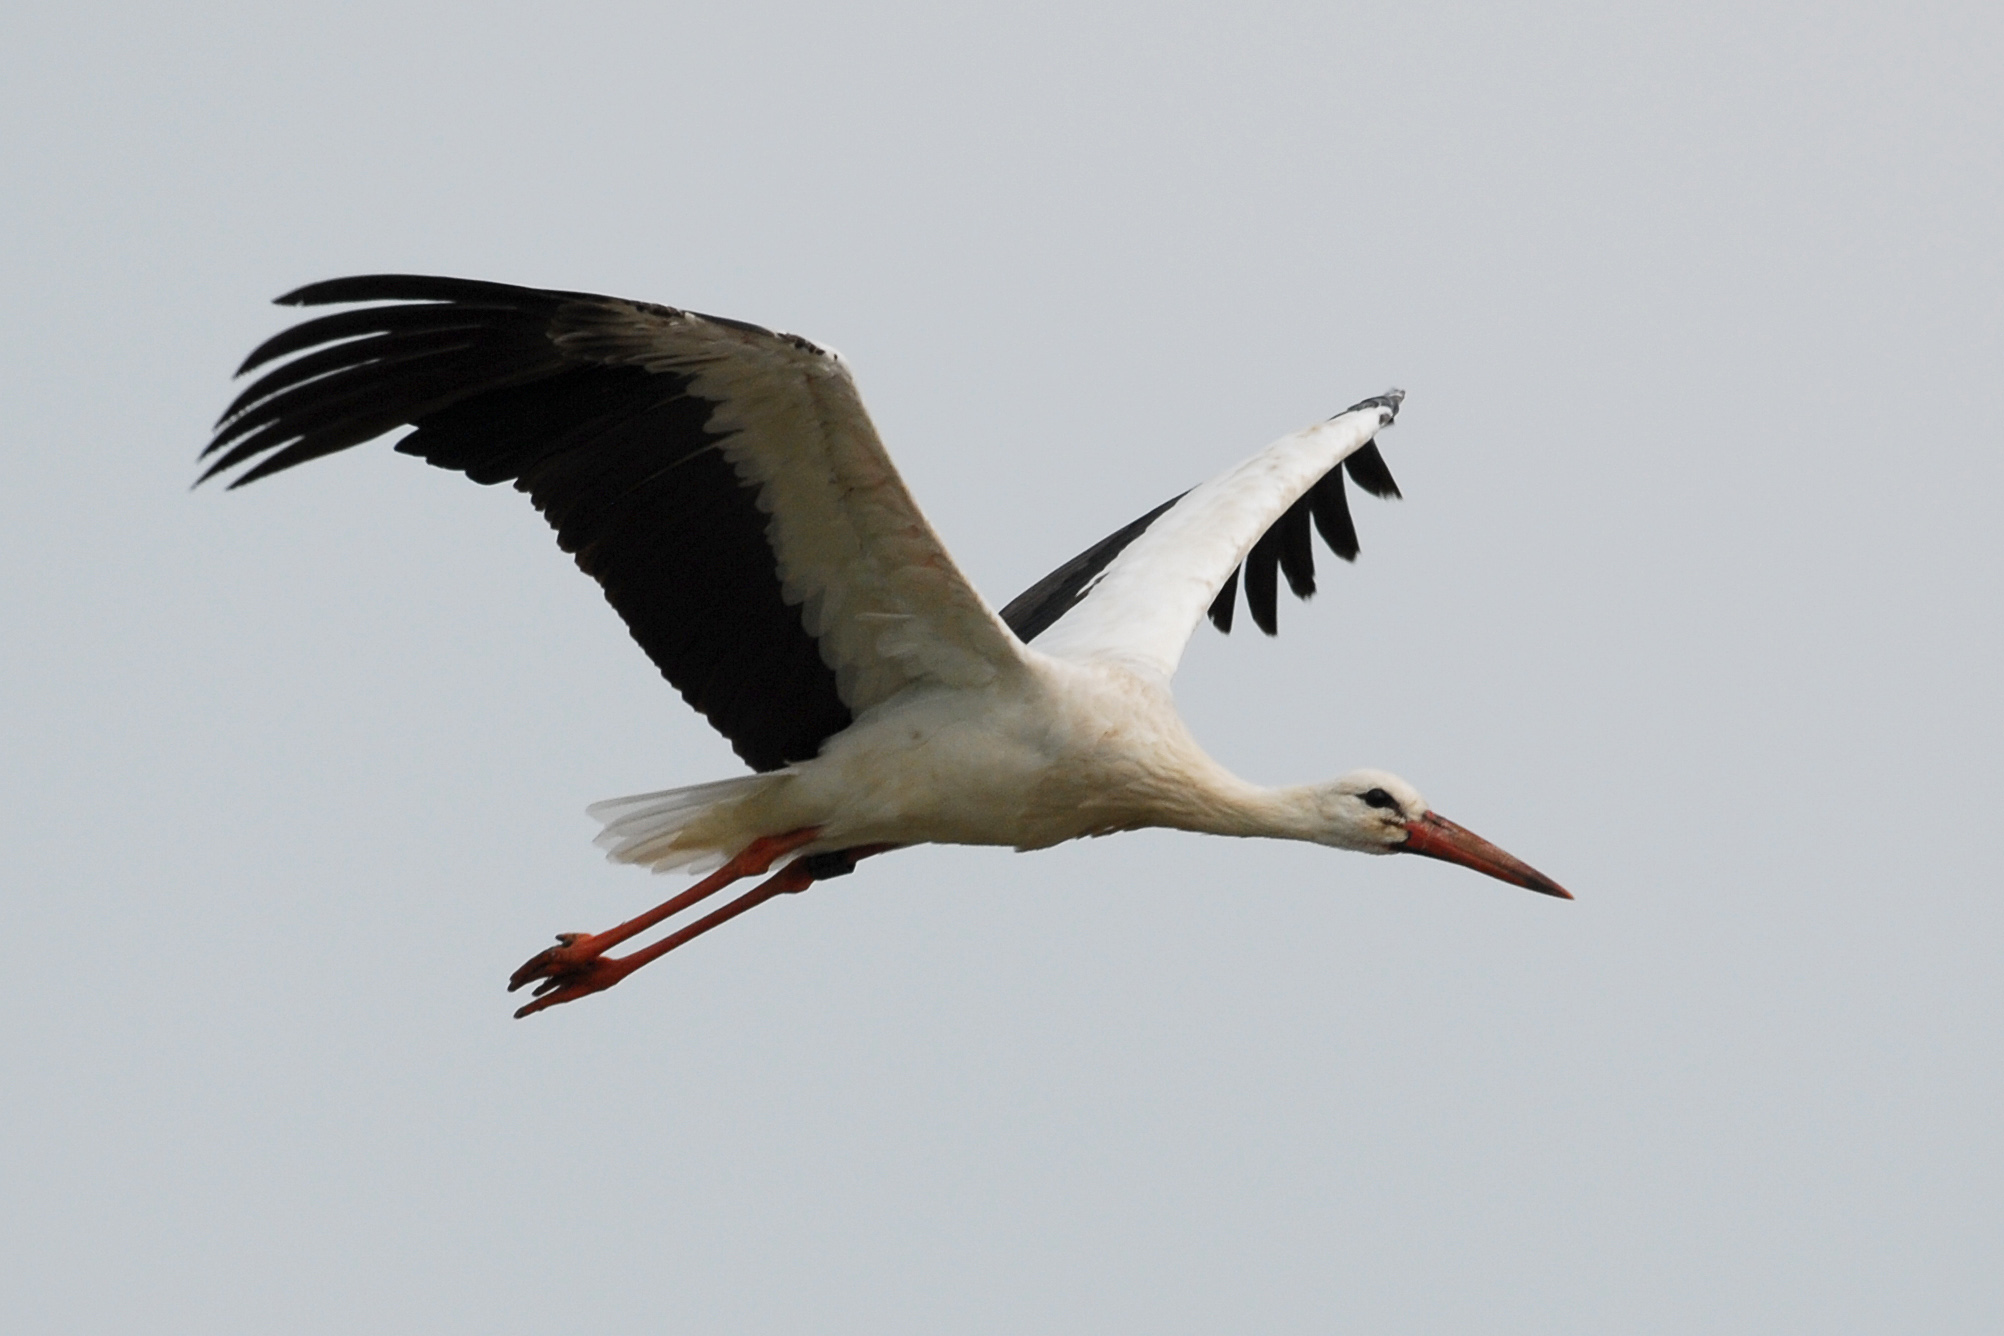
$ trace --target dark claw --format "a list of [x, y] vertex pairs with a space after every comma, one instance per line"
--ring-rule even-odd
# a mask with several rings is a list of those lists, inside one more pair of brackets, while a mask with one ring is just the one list
[[562, 976], [546, 979], [535, 991], [536, 999], [520, 1008], [513, 1015], [519, 1019], [553, 1006], [560, 1005], [609, 988], [620, 981], [631, 970], [617, 961], [593, 957]]
[[559, 980], [583, 968], [597, 958], [597, 951], [574, 949], [577, 944], [590, 938], [591, 934], [566, 932], [555, 935], [559, 946], [545, 949], [519, 967], [511, 976], [507, 990], [513, 992], [533, 981], [544, 978]]

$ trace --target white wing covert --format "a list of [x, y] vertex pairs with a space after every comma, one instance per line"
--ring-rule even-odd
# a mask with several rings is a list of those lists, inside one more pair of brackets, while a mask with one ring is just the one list
[[629, 302], [578, 309], [551, 336], [558, 347], [608, 365], [635, 365], [654, 373], [687, 376], [687, 393], [717, 405], [704, 427], [770, 519], [767, 534], [785, 602], [800, 607], [803, 625], [837, 675], [842, 700], [857, 715], [923, 679], [955, 687], [979, 686], [1020, 658], [1020, 645], [965, 577], [909, 493], [876, 432], [844, 361], [804, 339], [718, 319]]
[[1151, 512], [1057, 571], [1004, 610], [1003, 617], [1042, 652], [1062, 658], [1108, 660], [1165, 683], [1173, 675], [1190, 636], [1208, 609], [1221, 630], [1229, 630], [1239, 569], [1245, 567], [1248, 603], [1263, 630], [1274, 633], [1274, 571], [1282, 570], [1298, 596], [1313, 592], [1312, 552], [1307, 541], [1311, 520], [1337, 555], [1352, 560], [1358, 549], [1342, 491], [1342, 468], [1365, 489], [1383, 497], [1399, 495], [1373, 443], [1376, 433], [1394, 420], [1404, 392], [1395, 390], [1364, 401], [1329, 420], [1283, 438], [1239, 465]]

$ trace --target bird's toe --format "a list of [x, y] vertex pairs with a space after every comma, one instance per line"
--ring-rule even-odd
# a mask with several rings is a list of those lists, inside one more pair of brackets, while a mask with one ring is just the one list
[[522, 1006], [514, 1014], [516, 1019], [610, 988], [631, 972], [631, 967], [620, 960], [597, 957], [570, 968], [560, 975], [545, 978], [534, 991], [536, 1000]]
[[599, 958], [602, 948], [595, 945], [592, 934], [566, 932], [555, 935], [559, 945], [543, 950], [520, 966], [511, 976], [507, 990], [513, 992], [538, 979], [554, 980], [560, 983]]

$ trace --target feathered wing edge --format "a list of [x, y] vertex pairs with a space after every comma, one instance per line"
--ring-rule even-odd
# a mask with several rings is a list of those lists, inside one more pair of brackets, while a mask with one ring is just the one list
[[[1353, 560], [1359, 548], [1342, 489], [1343, 472], [1376, 496], [1400, 495], [1373, 438], [1396, 417], [1404, 391], [1393, 390], [1353, 406], [1327, 421], [1289, 436], [1124, 529], [1053, 574], [1003, 610], [1011, 625], [1043, 631], [1037, 649], [1057, 657], [1109, 659], [1167, 681], [1196, 625], [1207, 613], [1220, 630], [1229, 631], [1241, 568], [1253, 618], [1269, 635], [1276, 631], [1276, 573], [1285, 572], [1291, 590], [1304, 599], [1314, 592], [1311, 525], [1339, 557]], [[1104, 552], [1103, 565], [1096, 573], [1079, 567]], [[1044, 598], [1033, 606], [1024, 602], [1041, 590]], [[1063, 574], [1062, 589], [1046, 590]]]

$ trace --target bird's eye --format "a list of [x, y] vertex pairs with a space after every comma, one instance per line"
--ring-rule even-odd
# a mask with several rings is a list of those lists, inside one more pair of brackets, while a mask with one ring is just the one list
[[1366, 805], [1376, 809], [1386, 809], [1397, 810], [1398, 805], [1395, 799], [1382, 788], [1374, 788], [1362, 794], [1361, 799]]

